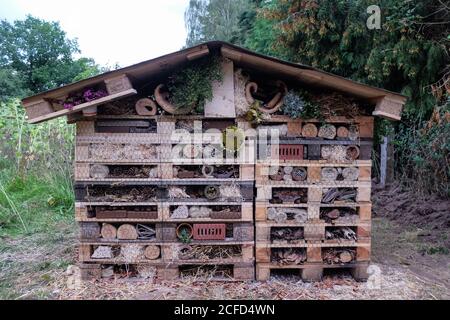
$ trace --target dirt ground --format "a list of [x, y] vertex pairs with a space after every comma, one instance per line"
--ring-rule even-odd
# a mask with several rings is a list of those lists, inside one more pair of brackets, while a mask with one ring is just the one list
[[[449, 208], [439, 203], [434, 204], [439, 214], [432, 210], [427, 214], [438, 215], [442, 220], [437, 228], [433, 223], [416, 222], [398, 223], [408, 218], [404, 214], [402, 219], [393, 218], [391, 212], [397, 213], [405, 209], [400, 207], [396, 194], [386, 194], [391, 191], [377, 192], [374, 197], [374, 217], [372, 227], [372, 265], [369, 270], [371, 274], [368, 282], [359, 283], [353, 280], [349, 274], [344, 273], [326, 276], [322, 282], [304, 284], [298, 276], [278, 276], [266, 282], [201, 282], [191, 278], [175, 282], [154, 283], [150, 280], [126, 280], [120, 279], [81, 283], [75, 281], [65, 270], [75, 262], [75, 245], [74, 222], [61, 223], [53, 234], [35, 234], [15, 239], [3, 238], [0, 242], [0, 299], [324, 299], [450, 299], [450, 279], [449, 230], [444, 223], [449, 214]], [[416, 208], [421, 202], [417, 200]]]

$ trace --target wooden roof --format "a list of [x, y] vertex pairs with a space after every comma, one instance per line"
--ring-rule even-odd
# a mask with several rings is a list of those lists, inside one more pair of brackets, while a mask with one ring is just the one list
[[[22, 102], [25, 108], [29, 107], [47, 99], [55, 99], [71, 92], [79, 90], [87, 86], [91, 86], [125, 75], [134, 83], [143, 83], [150, 78], [159, 76], [182, 66], [187, 62], [207, 55], [213, 52], [219, 52], [225, 57], [230, 59], [237, 65], [258, 70], [312, 86], [327, 88], [349, 94], [375, 104], [373, 115], [399, 121], [402, 108], [407, 98], [403, 95], [363, 84], [311, 67], [278, 59], [253, 52], [249, 50], [221, 41], [212, 41], [130, 66], [105, 73], [61, 87], [37, 94], [23, 99]], [[39, 122], [78, 111], [78, 110], [60, 110], [58, 114], [47, 117], [42, 117], [37, 121], [30, 120], [31, 123]]]

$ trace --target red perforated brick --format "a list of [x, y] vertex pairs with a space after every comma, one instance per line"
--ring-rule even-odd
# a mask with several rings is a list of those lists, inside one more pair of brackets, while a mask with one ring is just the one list
[[279, 159], [282, 160], [296, 160], [303, 159], [303, 145], [298, 145], [280, 144], [279, 147]]
[[226, 228], [225, 224], [194, 224], [193, 227], [193, 236], [194, 240], [224, 240], [225, 238], [225, 232]]

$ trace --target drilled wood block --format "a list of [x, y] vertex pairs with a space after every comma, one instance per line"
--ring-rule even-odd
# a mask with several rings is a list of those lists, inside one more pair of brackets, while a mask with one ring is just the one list
[[132, 85], [129, 79], [126, 75], [122, 75], [108, 79], [104, 80], [106, 87], [107, 91], [109, 95], [121, 92], [126, 90], [133, 89]]
[[321, 180], [321, 167], [315, 166], [309, 166], [307, 169], [307, 181], [310, 182], [320, 182]]
[[43, 99], [42, 99], [30, 104], [24, 104], [25, 109], [28, 117], [28, 119], [32, 120], [32, 119], [52, 113], [55, 111], [52, 106], [49, 102]]

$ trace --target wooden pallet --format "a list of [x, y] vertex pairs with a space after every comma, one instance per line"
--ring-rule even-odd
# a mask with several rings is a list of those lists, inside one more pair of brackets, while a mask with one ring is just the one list
[[[193, 280], [198, 281], [243, 281], [254, 280], [255, 274], [254, 263], [232, 263], [214, 266], [208, 265], [162, 263], [152, 263], [144, 262], [137, 264], [127, 264], [125, 269], [130, 269], [142, 267], [149, 267], [154, 270], [154, 276], [152, 280], [161, 281], [171, 281], [181, 279], [185, 277], [189, 277]], [[81, 273], [81, 279], [85, 281], [102, 279], [102, 270], [115, 265], [104, 263], [78, 263]], [[124, 277], [124, 280], [142, 279], [147, 281], [150, 279], [139, 277], [138, 275], [130, 273]], [[231, 270], [231, 276], [224, 272], [224, 268]], [[113, 277], [123, 277], [123, 275], [114, 274]]]
[[[214, 185], [216, 186], [231, 185], [237, 186], [241, 193], [229, 198], [219, 197], [213, 200], [209, 200], [205, 197], [199, 198], [170, 198], [168, 194], [169, 184], [162, 181], [158, 182], [153, 182], [143, 183], [139, 181], [128, 180], [118, 183], [104, 182], [100, 181], [92, 182], [78, 182], [74, 184], [75, 200], [79, 202], [91, 203], [100, 202], [94, 198], [89, 199], [88, 195], [92, 195], [98, 189], [103, 190], [107, 190], [108, 194], [115, 191], [120, 193], [124, 196], [134, 190], [148, 197], [143, 201], [156, 203], [161, 202], [166, 202], [170, 203], [183, 201], [196, 203], [217, 202], [230, 202], [239, 203], [251, 201], [254, 197], [253, 183], [240, 181], [236, 183], [218, 184], [213, 184], [204, 181], [198, 182], [192, 182], [184, 181], [176, 185], [181, 186], [185, 186], [187, 194], [202, 190], [207, 186]], [[118, 198], [113, 201], [119, 205], [121, 204], [133, 202], [133, 199], [123, 198]], [[143, 188], [151, 188], [152, 192], [149, 194], [148, 189]]]
[[[203, 165], [195, 164], [160, 163], [146, 164], [136, 164], [130, 165], [121, 163], [89, 162], [75, 162], [75, 180], [81, 182], [93, 182], [97, 181], [106, 182], [125, 182], [129, 180], [145, 183], [153, 182], [156, 183], [163, 179], [170, 179], [164, 183], [179, 184], [185, 182], [189, 182], [222, 183], [227, 182], [250, 181], [254, 180], [254, 164], [235, 164], [234, 167], [237, 176], [230, 178], [225, 177], [220, 178], [209, 175], [196, 177], [182, 177], [174, 176], [174, 169], [182, 167], [189, 170], [196, 170], [196, 172], [209, 169], [210, 168], [203, 168]], [[122, 177], [118, 178], [111, 174], [113, 170], [122, 168], [125, 170], [130, 167], [142, 170], [143, 167], [146, 170], [154, 169], [156, 172], [156, 177], [146, 178], [132, 176]], [[99, 166], [106, 169], [109, 174], [99, 177], [98, 170]], [[217, 170], [221, 166], [212, 166], [213, 170]]]
[[[273, 165], [272, 163], [265, 161], [258, 162], [255, 167], [256, 186], [269, 185], [291, 185], [289, 184], [300, 185], [310, 183], [314, 183], [316, 184], [322, 182], [326, 183], [335, 182], [336, 184], [340, 183], [367, 182], [371, 181], [371, 167], [372, 165], [370, 160], [359, 160], [348, 163], [328, 163], [322, 160], [301, 160], [299, 161], [288, 161], [280, 162], [279, 165]], [[296, 180], [286, 181], [282, 180], [280, 181], [272, 180], [269, 176], [271, 170], [276, 171], [277, 168], [282, 169], [287, 166], [303, 168], [306, 172], [306, 179], [302, 181], [294, 181]], [[358, 177], [356, 181], [348, 181], [344, 180], [338, 181], [333, 181], [325, 180], [322, 176], [322, 168], [335, 168], [341, 170], [349, 167], [357, 168], [359, 173]]]
[[[75, 202], [75, 220], [81, 222], [167, 222], [242, 222], [253, 222], [253, 203], [251, 202], [232, 203], [228, 202], [207, 202], [203, 203], [182, 201], [169, 203], [164, 202], [124, 203], [118, 204], [114, 202], [93, 202], [89, 203], [83, 202]], [[171, 218], [171, 214], [175, 208], [182, 205], [186, 205], [189, 208], [193, 206], [204, 206], [214, 208], [218, 206], [226, 206], [237, 207], [238, 217], [234, 218], [228, 218], [226, 215], [221, 217], [219, 214], [217, 218], [212, 217], [206, 218], [189, 218], [179, 219]], [[95, 208], [100, 207], [109, 208], [113, 209], [119, 207], [123, 207], [125, 210], [129, 207], [146, 207], [149, 206], [156, 207], [157, 215], [154, 219], [142, 217], [141, 218], [131, 217], [129, 218], [121, 212], [115, 217], [101, 217], [99, 218], [95, 216]]]
[[[267, 200], [263, 201], [255, 201], [255, 221], [269, 221], [267, 212], [268, 208], [304, 208], [307, 212], [307, 216], [308, 220], [316, 221], [320, 221], [320, 212], [321, 208], [352, 208], [357, 210], [357, 217], [350, 223], [357, 223], [370, 220], [371, 216], [372, 204], [369, 202], [347, 203], [324, 204], [318, 203], [289, 204], [272, 204]], [[348, 224], [349, 222], [342, 219], [338, 219], [334, 221], [335, 226], [336, 225]]]
[[[327, 183], [313, 184], [308, 183], [300, 184], [292, 185], [294, 184], [281, 184], [276, 186], [270, 185], [264, 185], [257, 187], [256, 202], [263, 201], [270, 201], [273, 196], [273, 188], [300, 189], [307, 189], [307, 202], [304, 203], [309, 203], [316, 204], [321, 203], [323, 194], [330, 188], [347, 188], [356, 189], [357, 193], [356, 198], [356, 203], [365, 202], [370, 202], [371, 196], [371, 186], [370, 182], [351, 182], [344, 184], [336, 182], [331, 183]], [[338, 203], [340, 201], [335, 201], [334, 203]]]
[[324, 269], [348, 269], [351, 273], [354, 279], [358, 281], [366, 281], [369, 275], [367, 271], [370, 263], [364, 262], [358, 262], [358, 263], [346, 265], [327, 265], [310, 263], [301, 265], [291, 266], [280, 266], [276, 264], [268, 263], [256, 263], [256, 280], [261, 281], [265, 281], [270, 279], [271, 273], [275, 271], [286, 270], [293, 270], [297, 271], [299, 276], [301, 276], [302, 280], [307, 282], [320, 281], [323, 279]]
[[[349, 224], [337, 225], [328, 223], [312, 221], [308, 221], [302, 224], [296, 223], [257, 222], [255, 232], [257, 244], [265, 244], [284, 245], [288, 244], [294, 246], [299, 245], [301, 246], [306, 245], [310, 242], [315, 242], [319, 241], [327, 245], [329, 244], [344, 245], [351, 245], [355, 243], [369, 243], [371, 235], [371, 226], [370, 221], [362, 222], [354, 224]], [[303, 239], [292, 242], [271, 241], [271, 231], [275, 228], [284, 228], [300, 228], [303, 232]], [[355, 231], [357, 238], [357, 242], [345, 240], [331, 239], [326, 239], [326, 231], [331, 228], [335, 228], [336, 227], [350, 227]]]
[[[123, 264], [146, 263], [155, 262], [153, 263], [163, 262], [174, 265], [183, 264], [196, 264], [205, 265], [224, 264], [239, 263], [243, 262], [250, 263], [254, 262], [254, 241], [192, 241], [188, 244], [178, 243], [172, 243], [153, 241], [135, 241], [131, 240], [113, 241], [104, 241], [95, 241], [83, 242], [78, 245], [78, 257], [79, 262], [91, 262], [113, 264]], [[189, 257], [181, 253], [192, 248], [204, 248], [208, 249], [213, 248], [236, 248], [240, 249], [240, 254], [231, 256], [227, 255], [219, 258], [207, 258], [203, 257], [195, 258]], [[140, 247], [142, 251], [148, 245], [160, 247], [160, 256], [156, 259], [150, 260], [145, 258], [142, 253], [132, 257], [125, 257], [119, 253], [122, 247], [127, 246]], [[101, 246], [113, 248], [117, 254], [113, 256], [107, 256], [100, 258], [92, 257], [96, 249]]]
[[[373, 142], [371, 139], [367, 140], [330, 140], [318, 138], [314, 138], [306, 139], [299, 138], [295, 139], [280, 139], [275, 143], [271, 143], [270, 139], [265, 143], [260, 141], [258, 152], [258, 161], [283, 163], [284, 162], [308, 160], [313, 161], [324, 160], [332, 163], [337, 160], [329, 159], [322, 158], [322, 149], [326, 146], [341, 146], [347, 148], [354, 146], [358, 147], [359, 151], [359, 154], [356, 161], [366, 161], [371, 159], [371, 153], [373, 146]], [[285, 150], [294, 147], [301, 150], [286, 158], [284, 154], [279, 150]], [[345, 163], [349, 163], [356, 160], [343, 159], [338, 162]]]
[[335, 116], [329, 117], [323, 120], [315, 119], [294, 119], [284, 115], [271, 115], [269, 119], [263, 121], [261, 126], [266, 126], [269, 124], [274, 124], [278, 125], [283, 124], [287, 125], [287, 137], [298, 137], [302, 136], [302, 128], [305, 124], [309, 123], [313, 123], [319, 126], [322, 122], [330, 123], [336, 125], [352, 125], [356, 126], [359, 133], [359, 137], [364, 138], [369, 138], [373, 137], [373, 133], [374, 123], [373, 117], [369, 116], [359, 116], [351, 118], [340, 116]]
[[[370, 242], [365, 242], [361, 243], [357, 242], [336, 244], [337, 243], [323, 243], [319, 241], [315, 242], [294, 244], [270, 244], [256, 243], [255, 256], [255, 261], [258, 263], [272, 263], [271, 258], [272, 250], [297, 248], [306, 250], [306, 259], [305, 264], [312, 263], [319, 263], [324, 265], [331, 266], [324, 262], [323, 257], [323, 251], [332, 248], [341, 249], [345, 249], [347, 248], [356, 250], [356, 255], [355, 260], [350, 263], [359, 262], [369, 262], [371, 249]], [[287, 266], [291, 267], [299, 266], [303, 264], [287, 265]]]

